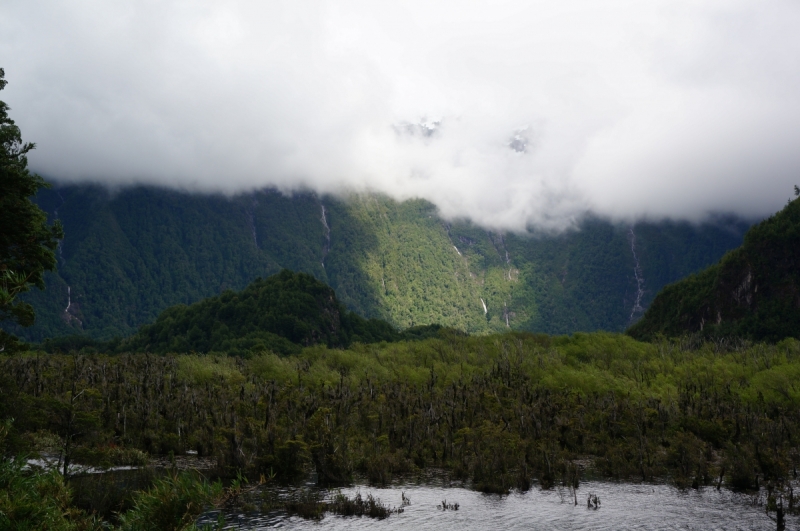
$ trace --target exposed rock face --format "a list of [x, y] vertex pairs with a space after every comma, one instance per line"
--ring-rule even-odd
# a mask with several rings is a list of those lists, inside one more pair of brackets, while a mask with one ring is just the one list
[[746, 235], [742, 246], [724, 256], [719, 263], [698, 274], [668, 286], [659, 293], [641, 321], [630, 328], [628, 334], [640, 339], [651, 339], [660, 334], [671, 336], [698, 332], [709, 335], [731, 335], [757, 340], [777, 341], [786, 337], [800, 337], [800, 199], [793, 200], [780, 212], [750, 229]]

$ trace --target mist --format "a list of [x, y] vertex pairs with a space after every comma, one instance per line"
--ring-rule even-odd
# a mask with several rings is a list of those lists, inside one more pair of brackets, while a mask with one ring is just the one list
[[60, 182], [93, 182], [115, 186], [151, 184], [192, 191], [232, 194], [272, 186], [288, 193], [301, 190], [335, 194], [379, 192], [400, 200], [416, 197], [432, 201], [446, 218], [464, 217], [493, 230], [563, 229], [588, 212], [622, 221], [663, 218], [700, 220], [713, 213], [729, 212], [748, 217], [764, 216], [782, 207], [800, 179], [800, 67], [800, 4], [794, 1], [540, 1], [380, 2], [142, 1], [138, 2], [5, 0], [0, 6], [0, 63], [10, 84], [1, 95], [27, 140], [38, 144], [30, 159], [33, 170]]

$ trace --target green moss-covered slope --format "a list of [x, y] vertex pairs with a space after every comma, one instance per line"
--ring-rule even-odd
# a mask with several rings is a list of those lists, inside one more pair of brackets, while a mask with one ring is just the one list
[[674, 336], [690, 333], [743, 337], [751, 339], [776, 341], [786, 337], [800, 337], [800, 199], [793, 200], [781, 211], [750, 229], [745, 236], [743, 245], [723, 257], [720, 262], [699, 273], [665, 288], [655, 299], [643, 318], [627, 332], [635, 338], [650, 339], [659, 334]]

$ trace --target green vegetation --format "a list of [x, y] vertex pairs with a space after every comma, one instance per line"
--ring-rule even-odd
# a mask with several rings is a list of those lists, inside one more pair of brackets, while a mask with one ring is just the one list
[[221, 482], [210, 483], [203, 478], [198, 478], [195, 474], [187, 473], [174, 473], [158, 480], [147, 490], [138, 492], [134, 497], [133, 508], [119, 516], [119, 531], [150, 531], [154, 529], [166, 531], [178, 531], [196, 528], [194, 524], [198, 517], [210, 507], [220, 503], [225, 494]]
[[310, 275], [284, 270], [266, 279], [257, 279], [241, 292], [228, 291], [189, 306], [179, 305], [166, 309], [153, 324], [144, 326], [137, 334], [125, 340], [97, 341], [85, 335], [66, 336], [44, 341], [43, 348], [48, 352], [99, 352], [210, 353], [214, 352], [237, 356], [246, 356], [253, 352], [271, 351], [283, 355], [298, 354], [303, 346], [322, 344], [332, 347], [347, 347], [353, 342], [370, 343], [385, 341], [418, 340], [436, 336], [443, 328], [438, 325], [416, 326], [400, 332], [383, 320], [365, 319], [347, 310], [339, 303], [333, 290]]
[[[26, 328], [33, 324], [35, 313], [32, 305], [17, 296], [33, 287], [44, 288], [44, 272], [53, 270], [56, 265], [54, 252], [59, 239], [63, 236], [59, 222], [48, 227], [46, 215], [30, 198], [47, 185], [42, 178], [29, 172], [27, 165], [27, 154], [36, 146], [31, 143], [24, 143], [19, 129], [8, 115], [9, 106], [0, 100], [0, 203], [0, 323], [9, 322]], [[19, 347], [16, 338], [0, 329], [0, 351]], [[7, 85], [4, 70], [0, 67], [0, 91]]]
[[[116, 528], [120, 531], [148, 531], [153, 529], [177, 531], [196, 529], [194, 523], [198, 516], [209, 508], [227, 504], [243, 491], [241, 480], [236, 480], [225, 490], [220, 482], [210, 483], [195, 472], [174, 472], [153, 481], [148, 488], [128, 493], [130, 504], [125, 510], [114, 513], [107, 511], [102, 515], [109, 519], [103, 522], [96, 514], [90, 514], [74, 503], [72, 490], [64, 475], [55, 470], [44, 471], [36, 468], [28, 469], [25, 457], [9, 458], [6, 444], [13, 422], [7, 418], [0, 426], [0, 448], [4, 451], [0, 456], [0, 529], [12, 531], [85, 531]], [[112, 526], [112, 519], [117, 525]]]
[[[71, 531], [99, 529], [95, 522], [80, 510], [72, 506], [70, 492], [62, 476], [54, 471], [43, 473], [26, 473], [23, 469], [23, 460], [12, 460], [2, 456], [0, 460], [0, 529], [19, 531], [36, 531], [44, 529], [55, 531]], [[10, 422], [5, 422], [0, 428], [0, 445], [4, 441], [5, 433], [10, 426]]]
[[227, 291], [218, 297], [209, 298], [189, 306], [172, 307], [161, 314], [154, 324], [143, 327], [138, 334], [121, 344], [119, 348], [163, 353], [170, 352], [226, 352], [240, 355], [253, 350], [269, 350], [283, 354], [298, 353], [301, 347], [320, 343], [333, 347], [348, 346], [352, 340], [370, 342], [393, 339], [399, 335], [388, 323], [376, 320], [366, 320], [347, 310], [339, 303], [332, 289], [309, 275], [285, 270], [264, 280], [258, 279], [240, 292]]
[[371, 518], [382, 519], [387, 518], [392, 514], [405, 512], [403, 508], [391, 508], [370, 494], [364, 499], [359, 491], [352, 499], [338, 491], [331, 501], [325, 502], [319, 492], [307, 491], [286, 502], [287, 514], [300, 516], [305, 519], [320, 520], [328, 513], [344, 516], [366, 516]]
[[741, 337], [754, 340], [778, 341], [787, 337], [800, 338], [800, 198], [787, 203], [783, 210], [748, 230], [741, 247], [726, 254], [718, 264], [667, 287], [658, 295], [644, 317], [627, 332], [632, 336], [641, 339], [652, 339], [659, 335], [672, 336], [695, 333], [708, 337]]
[[528, 488], [534, 478], [545, 489], [557, 482], [578, 483], [582, 472], [577, 463], [592, 462], [595, 473], [611, 477], [649, 480], [668, 477], [681, 487], [721, 482], [731, 488], [749, 489], [764, 481], [780, 482], [789, 477], [800, 461], [794, 442], [800, 434], [800, 341], [788, 340], [776, 345], [737, 343], [683, 344], [679, 342], [640, 343], [626, 336], [603, 333], [553, 337], [516, 333], [469, 338], [444, 331], [441, 337], [422, 341], [351, 346], [347, 351], [319, 345], [306, 348], [297, 356], [282, 357], [266, 352], [251, 357], [120, 355], [19, 355], [1, 360], [0, 415], [16, 417], [9, 452], [42, 451], [43, 441], [55, 441], [65, 461], [98, 460], [109, 447], [136, 449], [153, 454], [183, 454], [191, 450], [215, 460], [218, 473], [294, 477], [315, 469], [321, 485], [343, 484], [359, 473], [378, 484], [425, 467], [442, 467], [482, 491], [497, 492]]
[[[444, 222], [431, 204], [418, 200], [399, 203], [373, 194], [342, 199], [298, 193], [289, 198], [274, 191], [261, 191], [231, 198], [197, 195], [143, 187], [124, 189], [113, 194], [93, 186], [68, 186], [40, 192], [36, 201], [54, 219], [62, 220], [67, 234], [61, 247], [58, 272], [46, 275], [47, 290], [22, 295], [37, 308], [37, 323], [31, 328], [5, 326], [7, 330], [34, 342], [66, 335], [85, 334], [99, 340], [130, 336], [170, 306], [192, 303], [230, 290], [241, 290], [258, 277], [266, 278], [284, 268], [307, 273], [331, 286], [344, 306], [360, 315], [385, 320], [397, 328], [436, 324], [474, 333], [488, 333], [514, 329], [550, 333], [599, 330], [622, 331], [629, 325], [637, 292], [629, 228], [590, 218], [561, 235], [535, 234], [517, 235], [491, 232], [464, 222]], [[741, 242], [747, 223], [719, 218], [698, 226], [682, 223], [637, 223], [633, 228], [644, 281], [643, 304], [645, 308], [660, 287], [706, 267]], [[330, 234], [322, 222], [323, 205]]]

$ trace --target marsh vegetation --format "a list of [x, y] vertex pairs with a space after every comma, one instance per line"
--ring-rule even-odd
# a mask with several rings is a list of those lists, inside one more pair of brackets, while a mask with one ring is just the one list
[[[420, 341], [351, 346], [347, 351], [319, 346], [306, 348], [298, 356], [282, 357], [267, 352], [247, 357], [136, 354], [106, 355], [49, 355], [34, 352], [0, 359], [2, 416], [16, 418], [8, 433], [6, 454], [38, 453], [58, 456], [60, 469], [69, 479], [72, 462], [105, 467], [134, 463], [143, 456], [197, 454], [212, 460], [215, 476], [290, 479], [315, 471], [319, 486], [344, 485], [360, 475], [373, 485], [387, 485], [393, 478], [431, 467], [440, 468], [479, 491], [496, 493], [559, 486], [578, 487], [587, 468], [602, 477], [651, 481], [665, 479], [684, 489], [710, 485], [748, 491], [768, 484], [783, 494], [800, 461], [796, 445], [800, 423], [800, 342], [789, 339], [775, 345], [734, 342], [699, 343], [690, 339], [649, 344], [620, 335], [602, 333], [555, 337], [516, 333], [482, 337], [465, 337], [445, 331], [437, 338]], [[794, 498], [782, 494], [784, 510], [795, 510]]]

